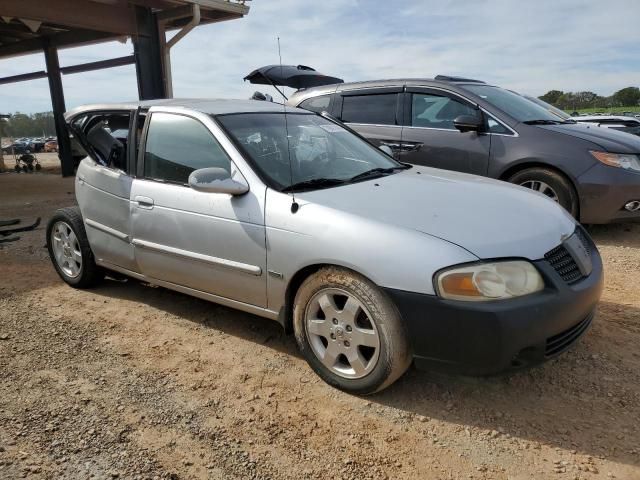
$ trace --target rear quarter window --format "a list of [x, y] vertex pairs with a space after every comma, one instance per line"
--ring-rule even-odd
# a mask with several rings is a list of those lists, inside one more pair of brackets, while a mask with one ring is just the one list
[[331, 98], [331, 95], [322, 95], [305, 100], [298, 105], [299, 108], [302, 108], [313, 112], [320, 113], [324, 111], [328, 111]]

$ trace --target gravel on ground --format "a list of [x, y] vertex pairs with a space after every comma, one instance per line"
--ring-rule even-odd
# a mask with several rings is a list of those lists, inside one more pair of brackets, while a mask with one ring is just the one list
[[73, 180], [49, 173], [19, 174], [0, 174], [0, 219], [19, 218], [26, 224], [42, 216], [43, 222], [35, 231], [20, 233], [20, 241], [0, 245], [0, 478], [67, 479], [463, 479], [640, 479], [640, 224], [591, 227], [591, 232], [603, 255], [607, 283], [592, 329], [571, 351], [542, 366], [507, 376], [472, 378], [411, 371], [382, 394], [364, 398], [344, 394], [321, 382], [296, 352], [294, 339], [284, 334], [277, 323], [136, 281], [109, 280], [93, 290], [77, 291], [64, 284], [54, 272], [45, 249], [44, 228], [54, 209], [75, 204]]

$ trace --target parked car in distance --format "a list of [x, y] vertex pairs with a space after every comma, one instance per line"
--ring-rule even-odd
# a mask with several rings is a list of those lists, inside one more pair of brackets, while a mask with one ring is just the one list
[[45, 143], [44, 147], [44, 151], [47, 152], [57, 152], [58, 150], [58, 144], [57, 140], [50, 140]]
[[[260, 100], [162, 100], [125, 104], [86, 106], [65, 115], [71, 129], [90, 155], [79, 164], [76, 179], [77, 208], [58, 209], [47, 226], [46, 241], [51, 260], [60, 277], [72, 287], [90, 287], [112, 271], [278, 321], [288, 331], [292, 331], [303, 356], [318, 375], [333, 386], [361, 395], [380, 391], [402, 375], [413, 359], [419, 367], [437, 367], [477, 374], [488, 374], [542, 362], [565, 351], [589, 328], [602, 288], [602, 261], [590, 237], [565, 210], [547, 198], [506, 183], [461, 173], [400, 164], [340, 123], [307, 111]], [[126, 142], [115, 137], [127, 126]]]
[[555, 200], [583, 223], [590, 224], [640, 220], [640, 138], [610, 129], [596, 128], [568, 118], [559, 118], [556, 113], [511, 91], [476, 80], [457, 77], [438, 76], [434, 79], [400, 79], [334, 84], [299, 90], [289, 98], [287, 104], [315, 111], [325, 111], [345, 123], [375, 144], [389, 146], [399, 161], [476, 174], [507, 181], [534, 190]]
[[2, 148], [3, 154], [13, 154], [17, 155], [28, 154], [33, 152], [33, 147], [30, 142], [24, 141], [16, 141], [7, 146]]
[[44, 138], [32, 138], [30, 142], [32, 146], [34, 152], [38, 153], [44, 150], [44, 146], [46, 142]]
[[599, 116], [588, 116], [570, 117], [574, 120], [580, 123], [611, 129], [640, 136], [640, 118], [637, 118], [629, 116], [613, 115], [601, 115]]

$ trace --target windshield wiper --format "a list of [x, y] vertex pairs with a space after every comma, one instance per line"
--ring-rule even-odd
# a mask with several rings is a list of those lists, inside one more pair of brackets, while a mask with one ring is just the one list
[[564, 122], [557, 120], [541, 119], [537, 119], [535, 120], [531, 120], [525, 121], [522, 123], [529, 125], [555, 125], [563, 123]]
[[361, 180], [380, 177], [392, 173], [397, 170], [403, 170], [411, 167], [407, 165], [400, 165], [395, 167], [385, 168], [374, 168], [363, 172], [354, 176], [349, 179], [350, 182], [360, 181]]
[[346, 183], [346, 180], [339, 179], [335, 178], [314, 178], [311, 179], [295, 183], [286, 187], [281, 190], [283, 192], [287, 192], [304, 190], [329, 187], [339, 185]]

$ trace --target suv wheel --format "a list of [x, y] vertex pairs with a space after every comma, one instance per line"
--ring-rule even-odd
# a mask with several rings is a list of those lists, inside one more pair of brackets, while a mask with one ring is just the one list
[[313, 370], [327, 383], [337, 388], [356, 394], [371, 394], [383, 389], [392, 383], [406, 371], [412, 360], [406, 329], [398, 311], [391, 301], [380, 289], [367, 279], [350, 271], [336, 268], [325, 268], [306, 279], [298, 290], [294, 305], [294, 332], [299, 349]]
[[568, 211], [572, 216], [577, 217], [578, 213], [578, 201], [576, 192], [568, 179], [561, 174], [553, 170], [549, 169], [536, 167], [523, 170], [515, 174], [509, 178], [509, 182], [528, 188], [543, 194], [558, 203]]
[[88, 241], [82, 218], [78, 207], [58, 209], [47, 224], [47, 248], [54, 267], [62, 279], [68, 284], [77, 288], [87, 288], [94, 285], [104, 278], [104, 271], [96, 263]]

